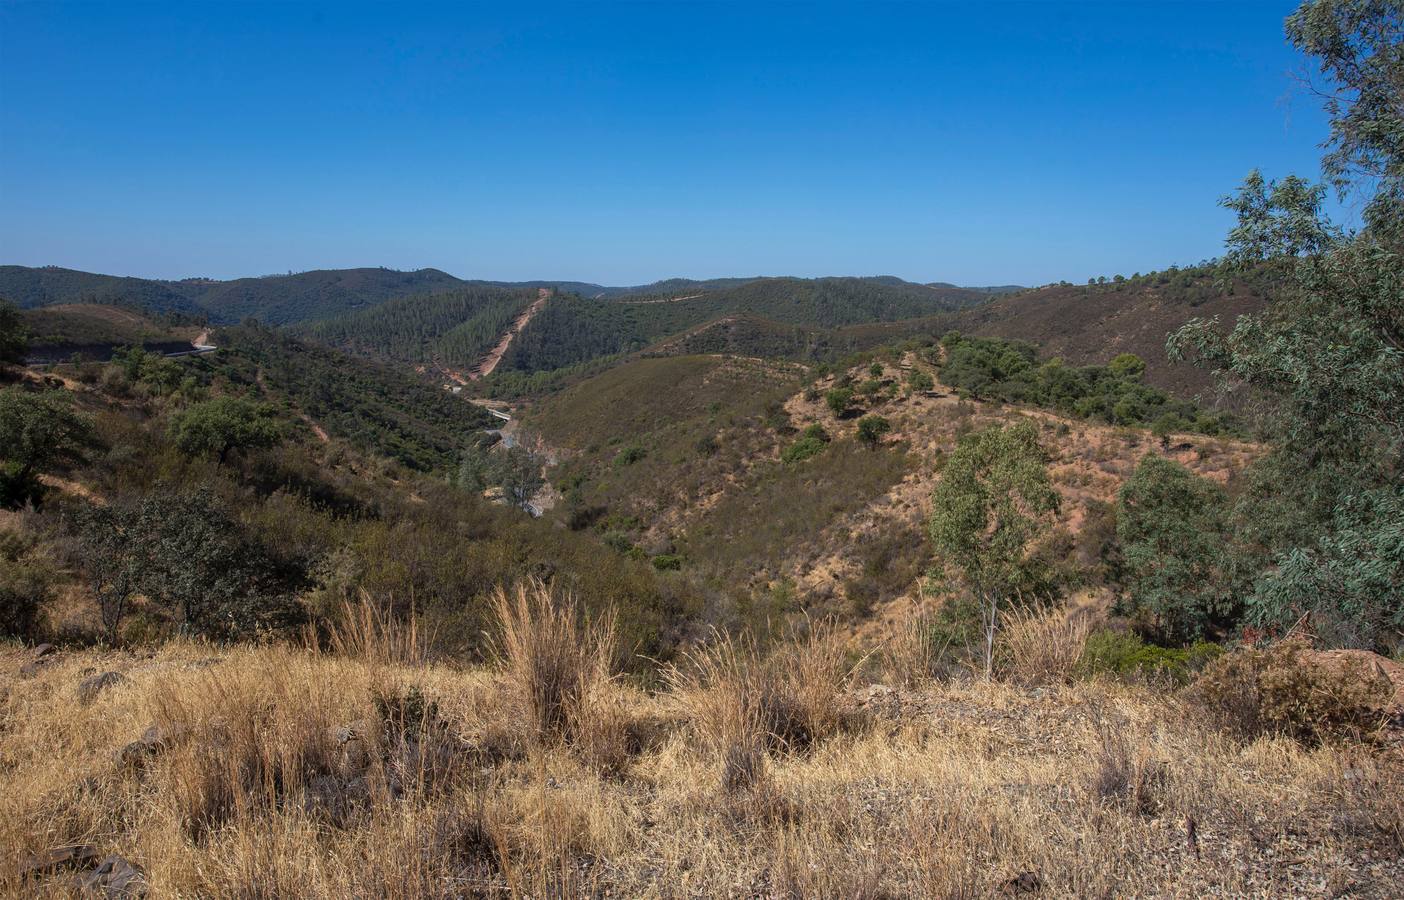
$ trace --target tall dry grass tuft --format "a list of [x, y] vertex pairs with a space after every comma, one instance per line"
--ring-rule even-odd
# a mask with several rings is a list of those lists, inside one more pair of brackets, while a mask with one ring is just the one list
[[[337, 654], [384, 665], [421, 666], [428, 660], [428, 648], [433, 644], [433, 634], [423, 630], [418, 616], [413, 610], [403, 619], [398, 618], [387, 608], [375, 601], [368, 592], [361, 590], [357, 602], [343, 601], [343, 618], [331, 626], [328, 641], [328, 649]], [[316, 633], [309, 633], [309, 645], [317, 646]]]
[[722, 783], [727, 789], [749, 788], [763, 776], [766, 750], [802, 750], [850, 725], [853, 714], [846, 707], [842, 692], [854, 669], [836, 629], [831, 623], [813, 626], [806, 638], [780, 646], [768, 655], [762, 652], [751, 633], [739, 637], [720, 635], [709, 645], [686, 652], [681, 663], [669, 669], [665, 677], [699, 737], [722, 762]]
[[1002, 648], [1002, 668], [1006, 677], [1020, 684], [1046, 684], [1071, 682], [1093, 626], [1090, 615], [1051, 605], [1044, 607], [1013, 608], [1002, 614], [1000, 637]]
[[919, 610], [905, 620], [891, 638], [884, 644], [879, 658], [882, 676], [886, 681], [906, 687], [916, 687], [929, 683], [948, 670], [951, 640], [937, 631], [934, 615], [925, 610]]
[[491, 604], [499, 622], [498, 663], [508, 689], [525, 717], [534, 739], [544, 743], [558, 740], [589, 742], [603, 737], [591, 732], [605, 724], [606, 716], [592, 718], [590, 714], [608, 711], [610, 693], [619, 652], [613, 612], [590, 623], [573, 596], [560, 593], [541, 580], [531, 579], [510, 589], [496, 588]]

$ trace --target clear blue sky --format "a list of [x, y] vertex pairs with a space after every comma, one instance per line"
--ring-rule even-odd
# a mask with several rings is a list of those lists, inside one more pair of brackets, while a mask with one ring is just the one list
[[904, 5], [558, 5], [60, 4], [0, 2], [0, 261], [156, 277], [233, 276], [346, 266], [437, 267], [463, 277], [579, 279], [620, 285], [670, 276], [880, 274], [972, 284], [1044, 282], [1155, 269], [1218, 255], [1230, 219], [1215, 203], [1257, 165], [1270, 176], [1316, 173], [1325, 117], [1289, 77], [1303, 62], [1282, 40], [1282, 21], [1294, 2]]

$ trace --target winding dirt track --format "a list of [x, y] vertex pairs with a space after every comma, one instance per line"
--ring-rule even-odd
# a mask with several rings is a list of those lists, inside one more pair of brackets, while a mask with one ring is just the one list
[[551, 293], [549, 289], [539, 287], [537, 300], [521, 313], [512, 325], [493, 348], [468, 374], [470, 381], [491, 375], [507, 351], [514, 337], [529, 323], [532, 318], [545, 304]]

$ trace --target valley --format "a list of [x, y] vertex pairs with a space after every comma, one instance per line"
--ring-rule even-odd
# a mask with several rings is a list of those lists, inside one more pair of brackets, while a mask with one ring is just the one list
[[[773, 5], [594, 4], [583, 6], [108, 4], [0, 4], [0, 197], [0, 737], [0, 897], [463, 900], [1328, 897], [1391, 900], [1404, 895], [1404, 72], [1404, 6], [1392, 0], [1303, 0], [1273, 4]], [[1290, 65], [1307, 106], [1269, 114]]]

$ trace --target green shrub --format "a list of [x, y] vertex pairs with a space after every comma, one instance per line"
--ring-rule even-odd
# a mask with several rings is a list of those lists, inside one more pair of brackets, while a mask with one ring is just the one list
[[1215, 725], [1248, 741], [1263, 735], [1284, 735], [1310, 746], [1333, 740], [1372, 738], [1386, 721], [1386, 708], [1393, 695], [1393, 684], [1381, 671], [1370, 672], [1362, 661], [1346, 658], [1327, 663], [1310, 655], [1310, 651], [1298, 642], [1284, 641], [1266, 649], [1241, 649], [1221, 657], [1209, 664], [1190, 688], [1189, 698]]
[[1198, 642], [1187, 648], [1169, 648], [1148, 644], [1135, 634], [1104, 629], [1089, 635], [1078, 669], [1084, 676], [1105, 673], [1125, 677], [1151, 677], [1168, 678], [1182, 684], [1187, 683], [1210, 662], [1224, 653], [1223, 648], [1216, 644], [1205, 642]]
[[795, 464], [811, 458], [822, 452], [826, 446], [826, 441], [808, 436], [804, 436], [784, 449], [781, 454], [781, 460], [787, 464]]
[[882, 436], [891, 430], [891, 423], [886, 418], [876, 415], [868, 415], [859, 420], [857, 430], [857, 436], [862, 443], [870, 447], [876, 447], [881, 440]]
[[622, 467], [632, 465], [640, 461], [646, 457], [647, 453], [645, 449], [637, 445], [630, 445], [619, 452], [615, 458], [614, 463], [616, 467]]
[[28, 639], [34, 638], [38, 632], [42, 609], [52, 596], [51, 582], [52, 574], [35, 565], [21, 562], [18, 557], [10, 557], [0, 554], [0, 611], [0, 636]]
[[0, 462], [0, 509], [21, 509], [32, 503], [36, 508], [41, 505], [45, 492], [45, 487], [33, 471], [27, 471], [19, 462]]
[[838, 387], [828, 391], [825, 395], [825, 400], [833, 415], [841, 417], [846, 413], [853, 397], [853, 389], [846, 387]]
[[674, 554], [659, 554], [652, 557], [652, 564], [655, 569], [659, 571], [677, 571], [681, 569], [683, 560], [681, 556]]

